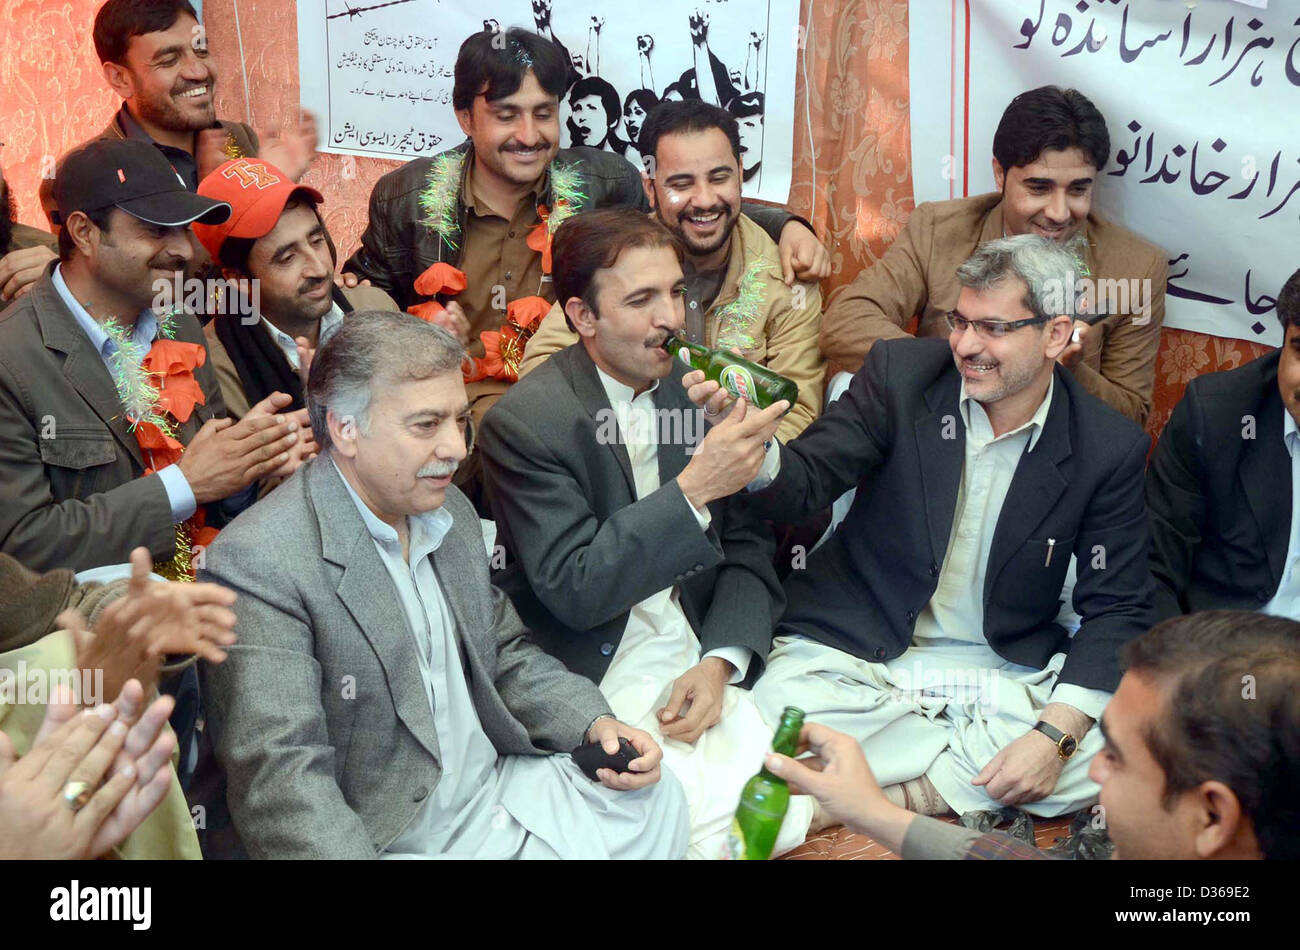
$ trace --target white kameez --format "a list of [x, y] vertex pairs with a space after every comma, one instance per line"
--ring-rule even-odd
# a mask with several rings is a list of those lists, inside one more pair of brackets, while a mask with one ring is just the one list
[[[713, 859], [721, 856], [743, 786], [759, 770], [770, 747], [777, 721], [764, 721], [750, 691], [731, 684], [725, 687], [721, 719], [692, 745], [663, 736], [657, 712], [667, 705], [674, 680], [701, 662], [701, 646], [681, 607], [676, 587], [660, 590], [632, 607], [623, 637], [599, 685], [617, 718], [650, 733], [663, 749], [665, 763], [682, 783], [690, 813], [690, 859]], [[629, 454], [638, 500], [660, 488], [653, 387], [635, 398], [632, 390], [598, 370]], [[792, 800], [773, 854], [786, 852], [804, 842], [812, 814], [812, 800], [801, 795]], [[753, 653], [745, 648], [733, 647], [710, 651], [738, 668], [732, 682], [742, 681]], [[709, 524], [707, 514], [695, 513], [701, 529]]]
[[[935, 593], [917, 618], [911, 647], [895, 660], [876, 664], [798, 636], [776, 637], [766, 671], [753, 690], [761, 711], [769, 717], [789, 703], [804, 709], [808, 719], [857, 737], [880, 784], [888, 785], [928, 776], [946, 802], [958, 813], [1001, 807], [971, 781], [1000, 750], [1030, 730], [1050, 702], [1068, 703], [1096, 720], [1111, 694], [1056, 681], [1066, 655], [1057, 653], [1041, 671], [1006, 661], [989, 646], [983, 631], [982, 591], [995, 528], [1021, 455], [1033, 451], [1050, 409], [1054, 380], [1033, 417], [1019, 428], [995, 437], [984, 408], [961, 389], [959, 407], [966, 430], [965, 459], [948, 547]], [[1051, 796], [1019, 807], [1034, 815], [1053, 816], [1076, 811], [1095, 800], [1100, 788], [1087, 777], [1090, 761], [1103, 744], [1099, 729], [1091, 729], [1066, 765]], [[1075, 573], [1071, 569], [1065, 597], [1069, 599]]]
[[455, 624], [429, 557], [451, 527], [452, 517], [443, 509], [408, 518], [409, 563], [404, 559], [397, 533], [369, 510], [343, 478], [394, 583], [414, 641], [438, 739], [442, 777], [409, 824], [386, 849], [383, 858], [576, 858], [657, 859], [682, 857], [686, 849], [686, 811], [680, 788], [666, 768], [657, 784], [631, 792], [610, 789], [585, 777], [566, 754], [499, 756], [484, 731], [470, 695], [460, 656]]

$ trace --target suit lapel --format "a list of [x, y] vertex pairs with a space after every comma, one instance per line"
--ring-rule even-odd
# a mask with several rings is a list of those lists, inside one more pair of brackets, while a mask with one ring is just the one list
[[[562, 365], [578, 400], [596, 424], [596, 433], [609, 432], [613, 414], [607, 395], [598, 377], [596, 368], [581, 343], [576, 343], [550, 358], [562, 360]], [[636, 500], [636, 489], [629, 455], [622, 440], [620, 429], [620, 438], [603, 439], [607, 444], [601, 447], [613, 454], [623, 474], [630, 499]]]
[[338, 596], [371, 646], [383, 668], [396, 713], [421, 745], [437, 759], [440, 755], [435, 725], [421, 676], [413, 633], [401, 608], [396, 589], [355, 506], [332, 462], [324, 455], [310, 464], [311, 491], [322, 538], [322, 557], [344, 569], [337, 590]]
[[[472, 534], [461, 533], [454, 524], [432, 555], [433, 568], [455, 623], [455, 634], [459, 650], [466, 659], [464, 672], [468, 682], [471, 696], [476, 698], [474, 676], [481, 672], [486, 675], [482, 653], [485, 649], [495, 651], [495, 643], [480, 644], [472, 641], [472, 631], [495, 628], [475, 621], [475, 614], [481, 612], [482, 603], [487, 594], [482, 580], [469, 565], [486, 563], [488, 557], [483, 546], [480, 526], [476, 522]], [[491, 690], [493, 685], [489, 681], [486, 685]]]
[[946, 556], [964, 463], [965, 428], [961, 421], [958, 407], [959, 379], [955, 371], [943, 373], [926, 391], [925, 398], [931, 413], [916, 420], [914, 425], [933, 563], [941, 564]]
[[[1053, 399], [1042, 431], [1033, 451], [1022, 452], [1000, 512], [991, 547], [985, 579], [985, 592], [989, 591], [998, 575], [1007, 562], [1025, 543], [1066, 491], [1068, 484], [1058, 465], [1071, 454], [1069, 435], [1069, 404], [1066, 388], [1058, 378], [1053, 391]], [[1062, 550], [1061, 555], [1067, 557], [1071, 552]]]
[[129, 430], [119, 396], [102, 358], [59, 296], [48, 274], [32, 292], [37, 318], [45, 345], [49, 349], [66, 355], [61, 370], [69, 385], [77, 391], [139, 466], [144, 468], [144, 459], [137, 440]]
[[[1244, 492], [1263, 539], [1273, 584], [1280, 584], [1288, 551], [1292, 503], [1289, 475], [1292, 467], [1292, 461], [1286, 450], [1282, 415], [1284, 411], [1273, 372], [1265, 389], [1267, 394], [1257, 415], [1257, 431], [1255, 440], [1246, 440], [1239, 472]], [[1287, 473], [1287, 478], [1280, 477], [1280, 473]]]

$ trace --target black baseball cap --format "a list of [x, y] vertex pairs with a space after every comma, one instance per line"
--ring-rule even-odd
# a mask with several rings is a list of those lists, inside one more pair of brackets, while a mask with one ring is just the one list
[[185, 226], [197, 221], [208, 224], [220, 224], [231, 215], [231, 205], [190, 192], [178, 174], [158, 148], [151, 143], [130, 139], [100, 139], [67, 154], [57, 169], [54, 196], [57, 207], [57, 224], [63, 225], [73, 212], [115, 207], [151, 224], [173, 227]]

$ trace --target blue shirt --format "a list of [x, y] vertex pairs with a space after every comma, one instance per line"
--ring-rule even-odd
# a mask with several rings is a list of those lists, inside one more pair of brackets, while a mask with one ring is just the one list
[[[56, 265], [52, 275], [52, 282], [56, 291], [79, 325], [87, 335], [111, 375], [111, 357], [118, 351], [118, 346], [98, 323], [74, 297], [61, 275], [61, 265]], [[162, 467], [156, 474], [163, 482], [169, 502], [174, 523], [183, 522], [193, 515], [197, 507], [197, 501], [187, 480], [177, 464]], [[131, 340], [147, 350], [152, 345], [158, 333], [158, 319], [152, 310], [146, 309], [138, 316]]]

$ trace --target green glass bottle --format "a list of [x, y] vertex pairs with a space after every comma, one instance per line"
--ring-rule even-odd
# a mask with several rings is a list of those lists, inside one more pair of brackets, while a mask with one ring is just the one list
[[678, 357], [693, 368], [704, 372], [707, 379], [716, 381], [735, 398], [745, 398], [754, 408], [763, 409], [780, 400], [786, 400], [792, 409], [798, 398], [797, 384], [765, 367], [724, 350], [715, 349], [675, 336], [667, 340], [665, 347], [671, 355]]
[[[742, 860], [768, 860], [772, 854], [789, 802], [789, 789], [786, 781], [772, 774], [764, 767], [745, 784], [725, 847], [724, 858]], [[772, 751], [793, 757], [796, 753], [805, 713], [796, 707], [786, 706], [772, 743]]]

